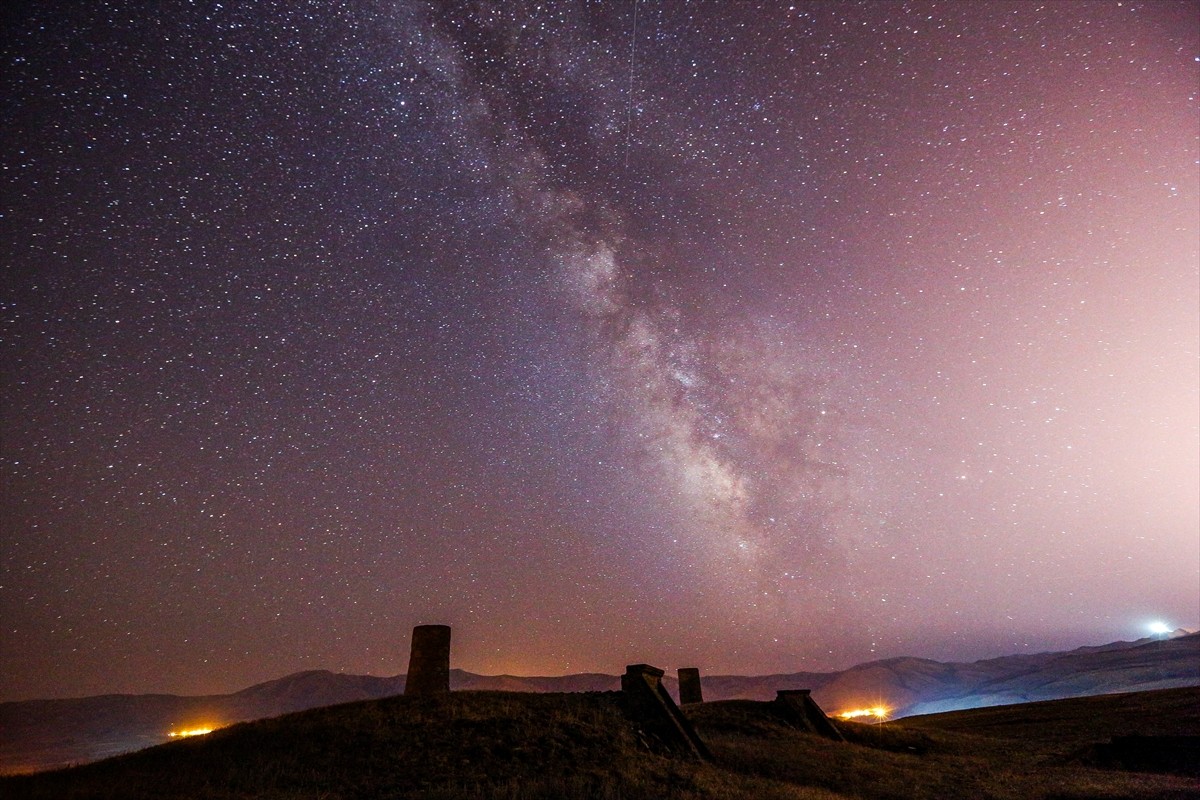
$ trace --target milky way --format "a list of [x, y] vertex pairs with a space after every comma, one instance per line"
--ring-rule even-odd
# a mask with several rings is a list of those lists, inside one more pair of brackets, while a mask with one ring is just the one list
[[740, 674], [828, 669], [898, 654], [960, 660], [1138, 637], [1152, 618], [1195, 627], [1200, 617], [1200, 14], [1190, 3], [423, 3], [350, 1], [302, 3], [29, 3], [10, 13], [3, 42], [3, 526], [0, 544], [0, 680], [4, 699], [125, 691], [220, 692], [310, 667], [380, 675], [403, 672], [413, 624], [454, 625], [454, 665], [480, 673], [616, 672], [634, 661]]

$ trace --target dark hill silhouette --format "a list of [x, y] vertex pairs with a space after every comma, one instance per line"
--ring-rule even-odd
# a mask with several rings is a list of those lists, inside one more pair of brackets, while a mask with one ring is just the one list
[[[949, 663], [906, 657], [871, 662], [835, 673], [796, 673], [761, 676], [701, 676], [706, 701], [734, 699], [771, 700], [779, 689], [813, 689], [813, 698], [830, 713], [884, 703], [897, 716], [1033, 701], [1175, 687], [1200, 686], [1200, 635], [1192, 634], [1163, 640], [1151, 639], [1081, 648], [1068, 652], [1008, 656], [969, 663]], [[111, 695], [74, 699], [0, 703], [0, 771], [30, 770], [91, 761], [161, 743], [172, 729], [220, 726], [346, 702], [378, 699], [404, 693], [404, 676], [380, 677], [342, 674], [321, 670], [300, 672], [225, 695], [190, 697], [167, 695]], [[589, 692], [617, 690], [620, 677], [593, 673], [555, 677], [485, 676], [452, 669], [451, 688], [456, 691]], [[665, 680], [672, 694], [676, 694], [672, 676]]]
[[[1113, 800], [1178, 800], [1196, 796], [1194, 745], [1200, 740], [1200, 689], [1190, 688], [1062, 700], [911, 718], [880, 725], [837, 723], [846, 741], [834, 741], [798, 727], [771, 702], [732, 700], [690, 705], [684, 712], [708, 752], [703, 760], [654, 746], [625, 692], [528, 693], [463, 691], [422, 697], [400, 696], [327, 707], [232, 726], [202, 737], [175, 742], [72, 769], [0, 779], [0, 796], [11, 800], [207, 798], [386, 798], [419, 800], [734, 800], [942, 800], [954, 796], [991, 800], [1060, 800], [1104, 797]], [[1153, 757], [1129, 763], [1130, 745]], [[1162, 743], [1172, 743], [1170, 757], [1163, 759]]]

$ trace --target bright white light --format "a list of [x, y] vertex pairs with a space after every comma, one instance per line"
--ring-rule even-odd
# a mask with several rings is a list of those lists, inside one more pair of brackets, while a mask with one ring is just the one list
[[1172, 629], [1169, 625], [1161, 621], [1156, 621], [1148, 624], [1149, 631], [1154, 635], [1162, 635], [1170, 633]]

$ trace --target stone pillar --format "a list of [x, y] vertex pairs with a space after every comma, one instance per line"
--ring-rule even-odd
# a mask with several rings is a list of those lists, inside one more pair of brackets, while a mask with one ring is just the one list
[[703, 702], [699, 668], [678, 668], [679, 696], [681, 705]]
[[419, 625], [413, 628], [410, 656], [405, 689], [405, 696], [422, 696], [449, 693], [449, 672], [451, 627], [444, 625]]

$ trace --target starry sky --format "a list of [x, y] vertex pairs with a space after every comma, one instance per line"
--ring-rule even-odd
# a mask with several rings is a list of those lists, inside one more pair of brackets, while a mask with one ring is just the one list
[[487, 674], [617, 673], [633, 662], [742, 674], [833, 669], [897, 654], [961, 660], [1139, 638], [1151, 619], [1195, 628], [1200, 607], [1200, 5], [1183, 2], [477, 2], [35, 2], [5, 6], [2, 149], [0, 700], [125, 692], [223, 693], [305, 668], [388, 675], [404, 672], [413, 624], [452, 624], [454, 666]]

